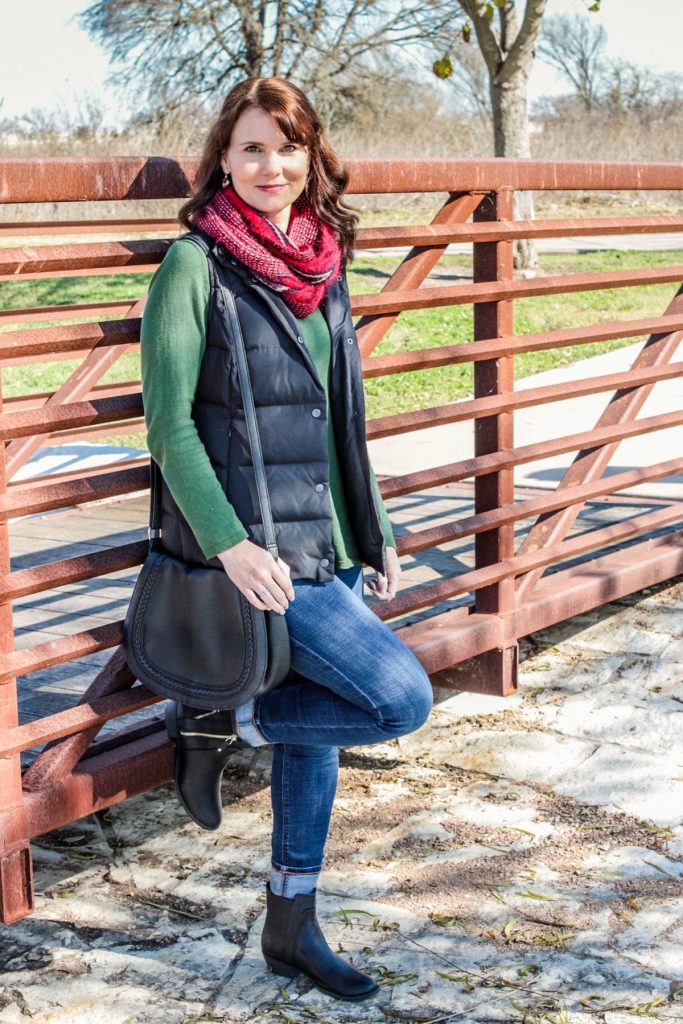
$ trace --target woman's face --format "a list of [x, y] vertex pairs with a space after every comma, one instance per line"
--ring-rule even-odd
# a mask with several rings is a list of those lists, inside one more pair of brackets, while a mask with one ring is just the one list
[[235, 123], [229, 146], [221, 155], [221, 162], [224, 172], [231, 174], [233, 187], [240, 197], [261, 212], [286, 233], [288, 227], [291, 205], [304, 190], [308, 166], [308, 155], [306, 147], [285, 137], [271, 114], [259, 107], [245, 109]]

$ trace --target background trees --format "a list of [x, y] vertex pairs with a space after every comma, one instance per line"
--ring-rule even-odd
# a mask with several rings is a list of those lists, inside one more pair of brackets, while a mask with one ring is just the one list
[[[423, 39], [427, 30], [422, 3], [395, 4], [384, 0], [178, 0], [95, 0], [81, 14], [81, 24], [107, 50], [123, 81], [138, 87], [150, 107], [180, 108], [195, 97], [213, 105], [237, 81], [247, 76], [276, 75], [291, 79], [310, 94], [325, 120], [343, 119], [362, 102], [369, 86], [389, 78], [390, 70], [406, 47]], [[429, 28], [440, 32], [445, 16], [432, 8]]]
[[[544, 159], [679, 159], [683, 144], [683, 91], [679, 75], [661, 75], [630, 61], [609, 58], [605, 33], [595, 1], [582, 0], [585, 10], [570, 18], [552, 15], [553, 4], [539, 0], [399, 0], [83, 0], [82, 23], [112, 59], [112, 82], [124, 88], [120, 107], [130, 111], [116, 128], [109, 127], [97, 98], [83, 96], [76, 110], [37, 110], [16, 118], [0, 117], [0, 152], [17, 152], [158, 153], [194, 152], [228, 87], [247, 74], [282, 74], [304, 87], [318, 108], [335, 145], [345, 154], [384, 157], [529, 155]], [[527, 81], [535, 59], [552, 64], [567, 86], [564, 93], [535, 100], [527, 117]], [[531, 210], [518, 207], [516, 215], [528, 217]]]

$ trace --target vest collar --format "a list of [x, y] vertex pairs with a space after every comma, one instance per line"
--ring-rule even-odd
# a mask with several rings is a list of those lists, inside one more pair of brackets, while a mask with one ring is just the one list
[[[300, 343], [301, 331], [296, 318], [284, 300], [274, 291], [259, 281], [241, 261], [230, 255], [218, 241], [212, 240], [211, 252], [218, 263], [226, 267], [239, 276], [246, 286], [257, 292], [269, 308], [274, 317], [295, 345], [315, 381], [320, 384], [316, 368], [306, 346]], [[335, 311], [331, 299], [332, 286], [325, 294], [319, 306], [327, 323], [330, 333], [332, 350], [334, 350], [338, 328], [344, 315], [337, 310], [338, 317], [333, 316]]]

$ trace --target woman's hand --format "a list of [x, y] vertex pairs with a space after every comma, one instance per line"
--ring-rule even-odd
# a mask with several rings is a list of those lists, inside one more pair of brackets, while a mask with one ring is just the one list
[[294, 589], [290, 579], [290, 568], [281, 558], [275, 559], [269, 551], [246, 538], [217, 555], [228, 575], [248, 601], [259, 610], [274, 610], [283, 615], [289, 602], [295, 599]]
[[376, 577], [368, 580], [368, 585], [372, 593], [381, 600], [388, 600], [395, 596], [397, 587], [401, 573], [401, 567], [396, 548], [387, 545], [386, 552], [387, 572], [386, 577], [378, 572]]

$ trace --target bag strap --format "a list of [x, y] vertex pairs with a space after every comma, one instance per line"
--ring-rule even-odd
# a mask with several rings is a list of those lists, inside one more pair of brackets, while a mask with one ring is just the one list
[[[278, 552], [261, 446], [252, 389], [241, 326], [232, 290], [224, 285], [219, 276], [214, 275], [222, 296], [229, 321], [234, 344], [239, 383], [245, 412], [246, 423], [255, 475], [258, 498], [266, 545], [274, 559], [278, 559]], [[150, 515], [149, 538], [151, 548], [160, 547], [161, 529], [161, 471], [156, 463], [152, 458], [150, 481]]]

